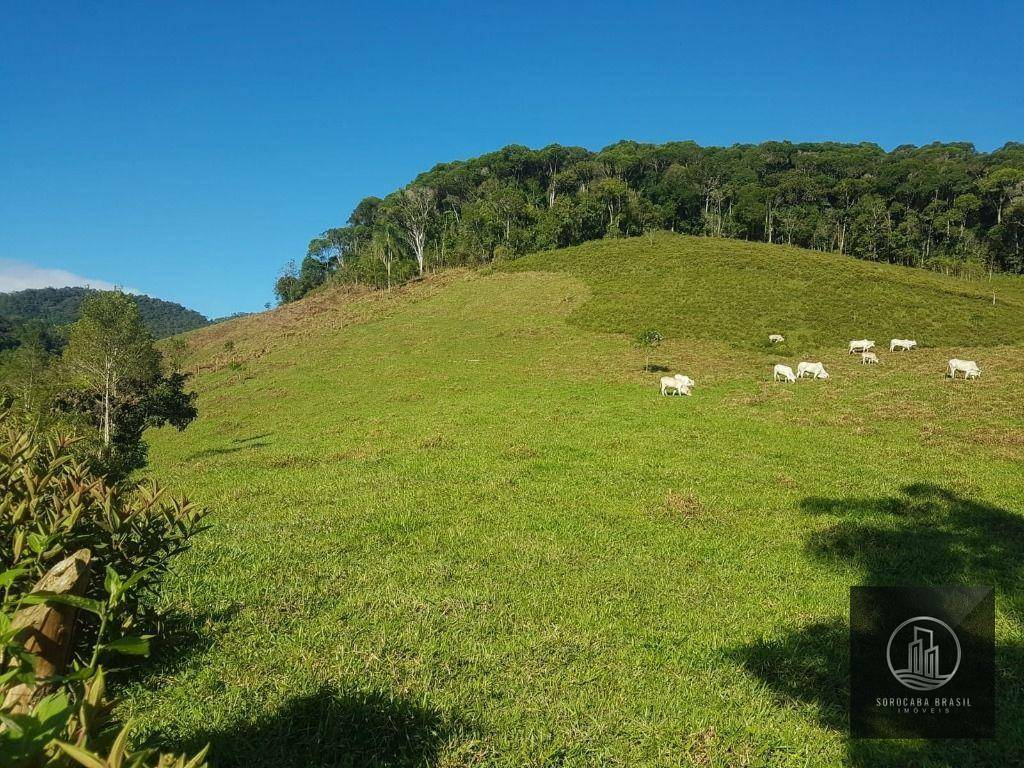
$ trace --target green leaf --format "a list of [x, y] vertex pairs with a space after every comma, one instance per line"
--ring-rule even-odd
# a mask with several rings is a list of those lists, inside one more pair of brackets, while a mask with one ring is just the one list
[[208, 743], [203, 749], [192, 758], [185, 766], [185, 768], [198, 768], [203, 762], [210, 748]]
[[30, 668], [28, 669], [14, 668], [0, 675], [0, 686], [5, 686], [12, 682], [16, 682], [31, 685], [35, 683], [36, 679], [34, 670]]
[[124, 636], [105, 645], [105, 650], [115, 651], [124, 654], [130, 655], [147, 656], [149, 653], [149, 641], [151, 636]]
[[79, 596], [67, 594], [60, 594], [41, 591], [31, 593], [23, 597], [21, 602], [28, 605], [41, 604], [62, 604], [72, 606], [101, 616], [105, 609], [105, 605], [99, 601]]
[[58, 740], [56, 743], [59, 748], [81, 765], [87, 768], [107, 768], [106, 763], [94, 754], [76, 746]]
[[105, 589], [109, 596], [109, 600], [111, 604], [116, 604], [119, 600], [124, 590], [123, 581], [120, 576], [111, 566], [106, 565], [106, 574], [104, 584]]
[[47, 548], [49, 544], [49, 537], [43, 535], [38, 533], [30, 533], [27, 538], [28, 547], [37, 554], [42, 554]]
[[123, 589], [126, 593], [130, 589], [143, 578], [149, 575], [154, 569], [153, 567], [147, 567], [138, 571], [128, 578], [123, 584]]
[[24, 568], [15, 568], [0, 572], [0, 588], [9, 586], [15, 582], [19, 578], [28, 572], [28, 569]]
[[41, 724], [48, 727], [66, 721], [71, 712], [71, 705], [65, 692], [59, 692], [45, 697], [35, 707], [34, 714]]
[[125, 725], [116, 738], [111, 748], [108, 758], [108, 763], [115, 768], [120, 768], [126, 755], [126, 749], [128, 736], [131, 728], [131, 722], [125, 723]]
[[23, 715], [17, 716], [10, 716], [0, 711], [0, 722], [7, 731], [19, 737], [24, 734], [23, 724], [27, 718]]
[[95, 671], [91, 668], [87, 666], [86, 667], [82, 667], [66, 675], [60, 676], [60, 681], [73, 682], [87, 680], [93, 677]]

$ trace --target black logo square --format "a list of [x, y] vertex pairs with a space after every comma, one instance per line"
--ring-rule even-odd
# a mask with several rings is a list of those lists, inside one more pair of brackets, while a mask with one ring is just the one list
[[856, 738], [988, 738], [994, 736], [994, 593], [992, 587], [886, 587], [856, 586], [850, 591], [850, 713], [851, 735]]

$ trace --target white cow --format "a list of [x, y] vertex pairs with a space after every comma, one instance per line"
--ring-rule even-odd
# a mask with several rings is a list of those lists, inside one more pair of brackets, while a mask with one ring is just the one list
[[803, 378], [807, 375], [817, 379], [828, 379], [829, 375], [824, 368], [822, 363], [818, 362], [814, 363], [810, 362], [799, 362], [797, 370], [797, 378]]
[[981, 372], [976, 362], [957, 359], [952, 359], [948, 360], [947, 375], [952, 378], [956, 378], [956, 372], [962, 372], [965, 379], [971, 379], [979, 377]]
[[687, 376], [682, 374], [675, 374], [674, 377], [681, 385], [688, 388], [692, 388], [695, 384], [694, 380]]
[[665, 376], [660, 378], [661, 392], [663, 396], [667, 394], [669, 390], [673, 390], [677, 394], [691, 396], [690, 387], [684, 384], [676, 377], [671, 377]]
[[874, 340], [862, 339], [860, 340], [851, 340], [849, 343], [849, 354], [853, 354], [860, 351], [861, 353], [869, 351], [875, 346]]
[[783, 364], [776, 364], [773, 369], [773, 380], [778, 381], [781, 377], [784, 381], [792, 383], [796, 381], [796, 377], [791, 367]]
[[897, 350], [910, 351], [918, 346], [916, 340], [906, 339], [897, 339], [895, 338], [890, 340], [890, 353]]
[[785, 340], [783, 335], [779, 334], [770, 334], [768, 338], [770, 343], [774, 344], [783, 342]]
[[862, 358], [862, 364], [878, 364], [879, 360], [877, 356], [874, 352], [863, 352], [861, 356]]

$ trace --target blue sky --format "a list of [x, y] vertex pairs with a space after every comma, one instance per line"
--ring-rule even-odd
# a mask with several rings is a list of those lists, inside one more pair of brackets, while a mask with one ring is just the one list
[[622, 138], [653, 142], [692, 139], [706, 145], [774, 139], [873, 141], [885, 147], [960, 139], [987, 150], [1024, 137], [1024, 62], [1020, 8], [1011, 3], [805, 3], [779, 10], [766, 3], [579, 3], [509, 3], [504, 11], [485, 3], [139, 3], [5, 2], [0, 21], [0, 291], [35, 281], [116, 284], [183, 303], [212, 316], [259, 309], [272, 298], [272, 284], [283, 262], [303, 255], [310, 236], [343, 220], [362, 196], [387, 193], [437, 162], [468, 157], [514, 142], [539, 147], [553, 142], [599, 148]]

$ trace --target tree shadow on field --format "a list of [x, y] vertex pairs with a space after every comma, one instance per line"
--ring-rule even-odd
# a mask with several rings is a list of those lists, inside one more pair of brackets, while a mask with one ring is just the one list
[[150, 644], [150, 655], [125, 671], [121, 678], [125, 684], [133, 683], [145, 685], [149, 680], [160, 680], [176, 673], [192, 659], [203, 654], [219, 642], [232, 618], [239, 612], [235, 605], [209, 612], [193, 613], [173, 611], [161, 617], [158, 626], [154, 628], [155, 636]]
[[239, 445], [210, 448], [194, 452], [187, 457], [189, 461], [223, 455], [232, 454], [253, 449], [260, 449], [265, 447], [269, 444], [264, 441], [258, 441], [256, 442], [248, 442]]
[[[961, 584], [994, 586], [1002, 623], [1010, 623], [1014, 634], [1020, 633], [1024, 608], [1024, 516], [1013, 511], [966, 498], [938, 485], [918, 484], [905, 487], [899, 495], [876, 498], [805, 498], [801, 506], [810, 513], [840, 517], [836, 523], [809, 538], [806, 551], [815, 559], [844, 566], [851, 563], [863, 573], [860, 583], [876, 585], [928, 585]], [[784, 704], [812, 705], [816, 710], [815, 716], [824, 727], [848, 733], [849, 628], [845, 617], [790, 630], [782, 635], [732, 649], [727, 655], [769, 686]], [[848, 740], [848, 761], [856, 766], [968, 766], [1024, 764], [1024, 644], [997, 641], [996, 668], [997, 706], [997, 737], [992, 740], [908, 741]]]
[[231, 441], [236, 444], [249, 443], [271, 436], [274, 433], [268, 431], [268, 432], [259, 433], [246, 437], [241, 437], [235, 438]]
[[817, 720], [827, 727], [838, 730], [848, 730], [848, 631], [845, 620], [836, 619], [803, 627], [779, 637], [763, 638], [751, 644], [732, 649], [726, 653], [729, 659], [740, 662], [747, 671], [766, 682], [783, 702], [797, 702], [815, 707]]
[[[210, 743], [210, 764], [219, 768], [246, 767], [287, 768], [389, 766], [430, 766], [436, 763], [441, 747], [455, 736], [469, 731], [462, 723], [418, 703], [378, 692], [342, 691], [323, 685], [314, 693], [288, 700], [274, 712], [223, 730], [203, 732], [173, 745], [173, 750], [193, 752]], [[157, 735], [155, 742], [169, 743], [166, 735]]]
[[865, 584], [973, 584], [994, 586], [1002, 610], [1020, 623], [1024, 603], [1024, 514], [966, 498], [937, 485], [915, 484], [904, 488], [901, 495], [874, 499], [827, 499], [815, 497], [804, 499], [800, 506], [811, 513], [841, 516], [841, 520], [826, 530], [811, 537], [807, 547], [810, 554], [818, 559], [839, 564], [852, 563], [863, 572]]

